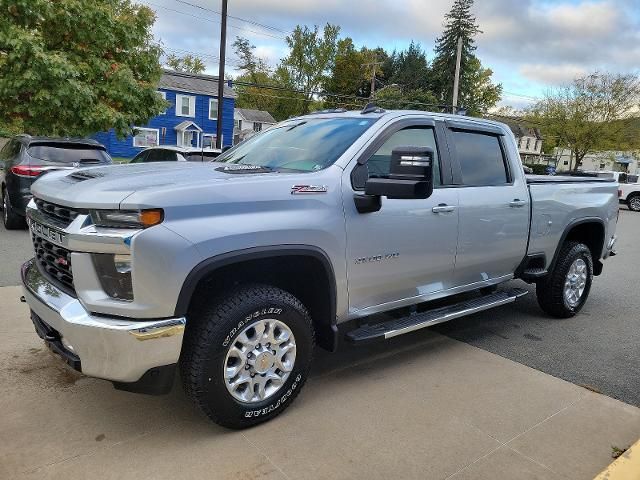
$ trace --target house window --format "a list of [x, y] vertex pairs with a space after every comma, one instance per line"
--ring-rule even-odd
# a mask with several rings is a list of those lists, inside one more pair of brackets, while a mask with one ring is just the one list
[[241, 131], [242, 129], [242, 120], [240, 119], [235, 119], [234, 122], [234, 129]]
[[214, 98], [210, 98], [209, 101], [209, 119], [212, 120], [217, 120], [217, 118], [218, 100]]
[[565, 166], [569, 164], [569, 163], [566, 159], [563, 163]]
[[262, 129], [262, 123], [256, 122], [253, 123], [253, 128], [254, 132], [260, 132]]
[[195, 117], [195, 101], [196, 97], [192, 96], [182, 95], [176, 95], [176, 116], [180, 116]]
[[216, 148], [216, 135], [214, 134], [203, 134], [203, 148]]
[[599, 169], [600, 168], [601, 170], [605, 169], [606, 166], [605, 163], [600, 163]]
[[538, 152], [539, 150], [539, 148], [540, 140], [536, 139], [534, 149], [534, 151]]
[[159, 143], [159, 131], [158, 129], [134, 127], [134, 131], [133, 144], [134, 147], [148, 147], [157, 146]]
[[[166, 92], [162, 91], [159, 91], [157, 92], [162, 99], [166, 101]], [[166, 110], [160, 113], [162, 115], [166, 114]]]
[[529, 150], [530, 146], [530, 140], [531, 140], [528, 136], [526, 143], [526, 145], [525, 149], [528, 150]]

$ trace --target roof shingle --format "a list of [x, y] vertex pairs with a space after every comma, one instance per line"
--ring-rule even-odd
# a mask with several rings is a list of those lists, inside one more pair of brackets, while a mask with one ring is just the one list
[[[189, 93], [213, 96], [217, 96], [218, 92], [218, 77], [209, 75], [180, 72], [164, 69], [159, 84], [159, 88], [184, 92]], [[237, 97], [236, 91], [224, 84], [224, 97], [233, 98]]]

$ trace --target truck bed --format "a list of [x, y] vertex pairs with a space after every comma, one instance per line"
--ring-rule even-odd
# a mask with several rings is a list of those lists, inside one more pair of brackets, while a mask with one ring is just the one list
[[544, 255], [546, 260], [544, 267], [548, 267], [555, 254], [557, 246], [561, 243], [567, 228], [585, 221], [595, 221], [604, 226], [605, 242], [609, 240], [610, 233], [614, 231], [618, 213], [618, 183], [610, 178], [562, 176], [527, 175], [526, 179], [531, 196], [531, 216], [530, 239], [528, 249], [528, 255]]

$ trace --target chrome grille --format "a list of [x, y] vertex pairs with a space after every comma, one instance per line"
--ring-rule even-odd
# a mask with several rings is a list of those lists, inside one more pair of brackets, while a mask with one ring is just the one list
[[68, 291], [74, 291], [71, 261], [71, 252], [64, 248], [56, 245], [37, 235], [32, 232], [32, 239], [34, 247], [36, 261], [39, 269], [58, 284], [62, 286]]
[[73, 209], [48, 202], [38, 198], [35, 198], [34, 200], [39, 211], [45, 216], [51, 217], [62, 222], [67, 226], [81, 213]]

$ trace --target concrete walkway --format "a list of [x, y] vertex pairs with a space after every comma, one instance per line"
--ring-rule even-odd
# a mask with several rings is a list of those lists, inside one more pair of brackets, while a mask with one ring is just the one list
[[115, 391], [108, 382], [85, 378], [66, 369], [45, 348], [29, 324], [27, 308], [17, 300], [21, 291], [16, 287], [0, 287], [0, 461], [0, 479], [44, 478], [141, 479], [205, 478], [210, 479], [492, 479], [592, 479], [610, 463], [612, 446], [625, 449], [640, 437], [640, 410], [474, 347], [425, 330], [372, 347], [347, 350], [335, 355], [318, 351], [314, 373], [294, 405], [274, 421], [243, 432], [227, 431], [207, 422], [176, 387], [170, 396], [150, 397]]

